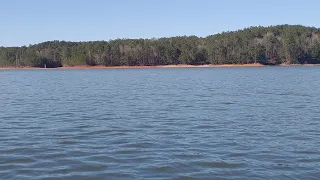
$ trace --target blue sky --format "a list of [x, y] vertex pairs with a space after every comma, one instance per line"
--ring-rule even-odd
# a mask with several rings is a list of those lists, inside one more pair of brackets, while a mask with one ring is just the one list
[[121, 38], [142, 38], [163, 37], [183, 35], [189, 35], [206, 36], [224, 31], [241, 29], [247, 27], [261, 25], [265, 26], [283, 24], [298, 24], [310, 26], [320, 27], [320, 13], [319, 9], [320, 5], [320, 1], [316, 0], [306, 0], [302, 1], [294, 0], [53, 0], [49, 1], [43, 0], [1, 0], [0, 13], [0, 20], [1, 24], [0, 33], [0, 46], [17, 46], [33, 44], [45, 41], [54, 40], [80, 41], [97, 40], [107, 40]]

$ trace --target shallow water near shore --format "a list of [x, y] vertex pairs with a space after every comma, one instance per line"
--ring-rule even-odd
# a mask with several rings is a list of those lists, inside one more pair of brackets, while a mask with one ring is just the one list
[[243, 68], [130, 69], [107, 69], [57, 70], [53, 71], [39, 70], [2, 70], [0, 74], [0, 179], [162, 179], [320, 179], [320, 67], [247, 67]]

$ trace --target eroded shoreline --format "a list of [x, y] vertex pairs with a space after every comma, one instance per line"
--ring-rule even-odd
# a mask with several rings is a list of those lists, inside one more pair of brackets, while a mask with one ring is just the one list
[[85, 66], [87, 65], [81, 66], [67, 66], [55, 68], [48, 68], [28, 67], [0, 67], [0, 70], [12, 70], [17, 69], [15, 70], [24, 69], [31, 69], [29, 70], [36, 69], [48, 69], [52, 70], [57, 69], [67, 69], [65, 70], [72, 69], [143, 69], [162, 68], [210, 68], [229, 67], [262, 67], [266, 65], [258, 64], [233, 64], [213, 65], [186, 65], [182, 64], [184, 65], [172, 65], [152, 66]]
[[[236, 67], [262, 67], [267, 66], [269, 65], [258, 64], [260, 63], [255, 63], [253, 64], [232, 64], [212, 65], [214, 64], [206, 65], [187, 65], [183, 64], [179, 65], [170, 65], [150, 66], [100, 66], [102, 65], [96, 66], [89, 66], [85, 65], [77, 66], [66, 66], [54, 68], [49, 68], [29, 67], [0, 67], [0, 70], [20, 70], [24, 69], [31, 70], [44, 70], [42, 69], [51, 70], [57, 70], [61, 69], [65, 70], [72, 69], [142, 69], [163, 68], [222, 68], [231, 67], [229, 68]], [[294, 66], [320, 66], [320, 64], [281, 64], [275, 66], [283, 66], [287, 67]]]

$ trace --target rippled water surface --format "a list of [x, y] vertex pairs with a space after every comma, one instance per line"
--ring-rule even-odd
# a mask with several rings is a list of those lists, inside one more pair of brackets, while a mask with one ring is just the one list
[[186, 69], [123, 69], [91, 70], [0, 70], [0, 179], [129, 179], [175, 179], [179, 180], [202, 179], [320, 179], [320, 67], [263, 67], [259, 68], [216, 68]]

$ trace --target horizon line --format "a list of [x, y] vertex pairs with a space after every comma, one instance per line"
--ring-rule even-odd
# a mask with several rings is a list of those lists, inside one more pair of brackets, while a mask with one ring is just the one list
[[40, 42], [26, 45], [6, 46], [4, 46], [0, 45], [0, 48], [15, 48], [28, 47], [41, 44], [43, 43], [52, 42], [58, 41], [57, 42], [77, 43], [99, 42], [109, 42], [119, 40], [156, 40], [168, 38], [187, 37], [207, 38], [211, 36], [219, 35], [220, 34], [234, 32], [241, 31], [246, 29], [255, 28], [267, 28], [281, 26], [300, 26], [308, 28], [311, 28], [320, 29], [320, 27], [311, 26], [307, 25], [299, 24], [279, 24], [277, 25], [257, 25], [249, 26], [244, 28], [240, 28], [233, 30], [229, 30], [211, 34], [212, 35], [199, 36], [201, 35], [182, 35], [170, 36], [166, 36], [147, 38], [142, 38], [144, 37], [138, 38], [132, 38], [128, 37], [120, 38], [122, 37], [106, 40], [81, 40], [77, 41], [56, 39], [42, 41]]

